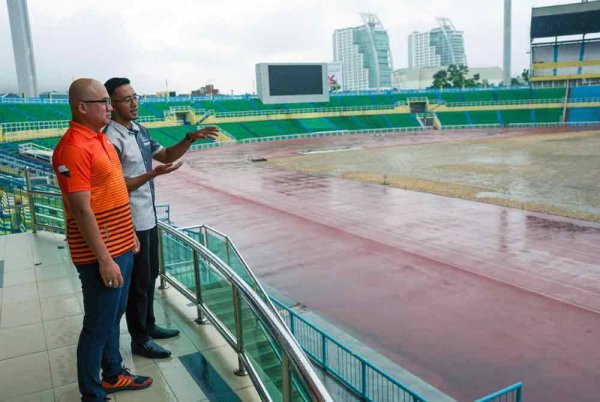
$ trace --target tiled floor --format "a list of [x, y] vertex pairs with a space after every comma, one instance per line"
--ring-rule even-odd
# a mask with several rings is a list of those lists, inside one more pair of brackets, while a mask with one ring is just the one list
[[[69, 260], [62, 236], [42, 232], [35, 235], [30, 233], [0, 237], [0, 261], [5, 261], [0, 290], [0, 401], [25, 402], [78, 401], [80, 398], [76, 382], [76, 346], [83, 316], [83, 310], [79, 279]], [[211, 325], [199, 326], [194, 323], [195, 309], [188, 305], [188, 301], [171, 289], [157, 291], [156, 312], [158, 324], [181, 329], [180, 337], [158, 342], [173, 352], [172, 358], [155, 360], [132, 356], [126, 326], [122, 323], [121, 349], [125, 363], [133, 372], [153, 376], [154, 384], [146, 390], [124, 392], [112, 395], [112, 401], [188, 401], [229, 400], [260, 401], [249, 378], [235, 376], [233, 372], [237, 366], [237, 356]], [[210, 369], [211, 377], [223, 379], [227, 386], [218, 393], [213, 392], [199, 379], [195, 379], [182, 363], [181, 356], [207, 363], [203, 367]]]

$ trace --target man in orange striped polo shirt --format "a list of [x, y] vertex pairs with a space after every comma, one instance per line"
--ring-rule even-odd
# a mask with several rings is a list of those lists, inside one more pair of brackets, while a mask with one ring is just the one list
[[[147, 388], [153, 383], [150, 377], [132, 375], [122, 364], [122, 357], [119, 350], [120, 321], [126, 307], [133, 260], [132, 251], [136, 252], [139, 246], [135, 236], [126, 184], [124, 180], [118, 155], [108, 138], [99, 130], [108, 123], [111, 110], [110, 99], [103, 85], [98, 81], [90, 79], [78, 79], [69, 87], [69, 102], [73, 118], [68, 129], [55, 149], [52, 162], [62, 193], [67, 217], [67, 239], [72, 260], [78, 271], [82, 286], [84, 306], [84, 319], [77, 350], [78, 382], [83, 401], [105, 401], [106, 393]], [[99, 375], [102, 369], [102, 381]]]

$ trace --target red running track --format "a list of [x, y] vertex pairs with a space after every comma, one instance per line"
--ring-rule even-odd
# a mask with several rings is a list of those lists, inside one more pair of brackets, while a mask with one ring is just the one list
[[270, 168], [265, 164], [249, 162], [251, 158], [281, 156], [308, 149], [326, 149], [352, 145], [377, 146], [478, 137], [484, 134], [454, 133], [443, 137], [427, 136], [327, 138], [220, 148], [187, 154], [185, 166], [177, 172], [157, 179], [157, 201], [170, 204], [174, 222], [181, 226], [204, 223], [230, 235], [259, 278], [351, 332], [373, 348], [460, 401], [470, 401], [518, 381], [523, 381], [525, 401], [598, 401], [600, 393], [600, 352], [597, 346], [600, 332], [600, 225], [463, 200]]

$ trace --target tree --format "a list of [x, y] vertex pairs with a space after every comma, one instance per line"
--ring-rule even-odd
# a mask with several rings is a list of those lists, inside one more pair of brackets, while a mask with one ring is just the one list
[[441, 70], [436, 73], [433, 76], [432, 88], [444, 88], [451, 87], [451, 85], [448, 81], [448, 72], [445, 70]]
[[472, 78], [468, 79], [466, 79], [464, 83], [464, 87], [472, 87], [485, 86], [485, 84], [481, 81], [479, 80], [481, 79], [480, 74], [474, 74]]
[[523, 81], [525, 84], [529, 84], [530, 82], [530, 73], [529, 69], [524, 69], [521, 74], [521, 77]]
[[[529, 85], [530, 81], [530, 75], [529, 77], [530, 72], [529, 69], [524, 69], [521, 74], [515, 77], [512, 77], [511, 80], [510, 86], [514, 86]], [[500, 83], [499, 86], [504, 86], [504, 83]]]
[[475, 74], [472, 78], [466, 78], [469, 71], [468, 67], [464, 65], [458, 65], [450, 64], [446, 70], [441, 70], [434, 74], [431, 88], [454, 88], [475, 87], [483, 85], [480, 80], [481, 78], [479, 74]]

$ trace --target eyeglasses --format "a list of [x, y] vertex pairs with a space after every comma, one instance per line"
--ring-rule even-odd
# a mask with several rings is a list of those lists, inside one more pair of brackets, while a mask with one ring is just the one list
[[83, 103], [104, 103], [106, 107], [110, 106], [111, 104], [111, 99], [108, 97], [103, 98], [98, 100], [85, 100], [81, 102]]
[[130, 103], [128, 104], [138, 103], [141, 97], [139, 95], [135, 94], [134, 95], [126, 97], [120, 100], [113, 99], [113, 102], [118, 103]]

